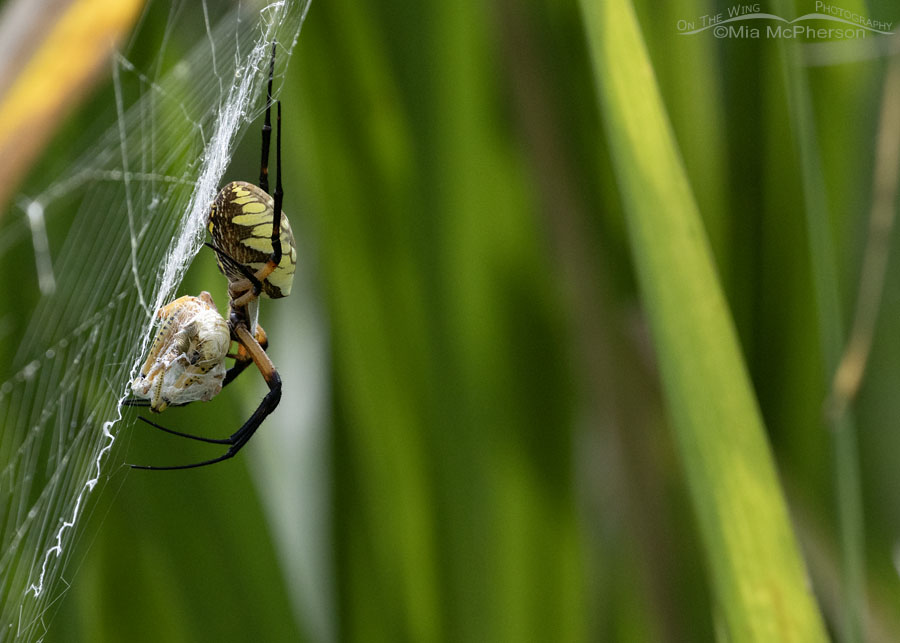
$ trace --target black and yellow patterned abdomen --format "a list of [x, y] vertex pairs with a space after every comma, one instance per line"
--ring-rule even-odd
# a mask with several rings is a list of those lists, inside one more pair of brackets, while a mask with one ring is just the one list
[[[272, 197], [256, 185], [242, 181], [234, 181], [221, 188], [212, 205], [208, 225], [215, 246], [233, 259], [256, 272], [265, 265], [273, 251], [271, 240], [274, 205]], [[280, 235], [282, 248], [282, 257], [278, 266], [262, 283], [262, 293], [271, 298], [281, 298], [290, 294], [296, 263], [296, 247], [288, 218], [282, 210]], [[238, 281], [246, 277], [217, 255], [217, 260], [220, 268], [230, 281]]]

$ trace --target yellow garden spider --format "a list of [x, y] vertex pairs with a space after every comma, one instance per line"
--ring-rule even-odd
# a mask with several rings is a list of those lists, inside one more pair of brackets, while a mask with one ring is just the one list
[[[224, 455], [192, 464], [168, 466], [130, 465], [138, 469], [161, 470], [189, 469], [214, 464], [233, 457], [250, 439], [265, 419], [277, 406], [281, 397], [281, 378], [266, 352], [268, 344], [265, 332], [257, 322], [259, 297], [281, 298], [290, 294], [296, 261], [296, 248], [288, 219], [282, 211], [283, 194], [281, 178], [281, 103], [277, 100], [276, 183], [274, 193], [269, 193], [268, 164], [271, 135], [272, 88], [276, 46], [273, 41], [267, 88], [265, 118], [262, 130], [262, 153], [259, 186], [243, 181], [233, 181], [220, 190], [211, 207], [208, 224], [213, 242], [204, 244], [216, 253], [218, 266], [228, 280], [229, 305], [227, 322], [217, 313], [210, 293], [178, 298], [159, 310], [160, 326], [140, 375], [132, 382], [133, 397], [126, 400], [125, 405], [148, 407], [154, 412], [200, 400], [208, 401], [252, 364], [256, 365], [270, 389], [249, 419], [228, 438], [215, 439], [174, 431], [142, 417], [140, 419], [155, 428], [177, 436], [229, 447]], [[225, 357], [235, 359], [233, 366], [225, 372]], [[237, 353], [228, 353], [232, 341], [237, 342]]]

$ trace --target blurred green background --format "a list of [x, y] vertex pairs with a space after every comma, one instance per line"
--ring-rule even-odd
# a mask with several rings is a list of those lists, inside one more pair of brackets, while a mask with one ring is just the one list
[[[165, 474], [125, 470], [119, 462], [179, 462], [208, 457], [203, 447], [124, 424], [101, 493], [94, 493], [64, 580], [71, 588], [49, 611], [46, 641], [576, 641], [711, 640], [716, 622], [700, 542], [662, 397], [654, 354], [636, 285], [620, 197], [612, 170], [578, 1], [314, 1], [283, 82], [285, 201], [302, 257], [296, 297], [262, 304], [261, 317], [284, 380], [285, 401], [236, 460], [203, 470]], [[816, 134], [844, 328], [849, 326], [864, 245], [885, 58], [877, 51], [838, 41], [785, 53], [784, 43], [679, 35], [677, 20], [724, 10], [722, 2], [635, 2], [652, 63], [711, 245], [823, 615], [837, 632], [843, 596], [832, 439], [821, 418], [828, 383], [811, 272], [803, 166], [789, 97], [792, 59], [808, 82], [811, 110], [802, 116]], [[900, 313], [900, 282], [893, 251], [869, 373], [856, 406], [865, 534], [869, 640], [900, 639], [895, 548], [900, 527], [900, 339], [894, 321]], [[214, 403], [177, 410], [176, 426], [237, 426], [265, 394], [261, 377], [250, 374]], [[66, 163], [66, 146], [99, 110], [114, 118], [106, 85], [64, 127], [39, 167]], [[200, 253], [178, 294], [209, 290], [223, 307], [224, 285], [210, 253]], [[254, 124], [224, 179], [256, 177], [258, 135]], [[843, 3], [874, 18], [900, 22], [896, 2]], [[6, 285], [0, 309], [30, 311], [36, 295]], [[27, 246], [0, 259], [0, 275], [19, 274], [31, 261]], [[762, 7], [788, 16], [812, 12], [812, 1]], [[170, 57], [191, 47], [190, 35], [175, 31]], [[144, 30], [165, 29], [166, 11], [152, 11]], [[66, 233], [66, 221], [54, 221], [50, 251]]]

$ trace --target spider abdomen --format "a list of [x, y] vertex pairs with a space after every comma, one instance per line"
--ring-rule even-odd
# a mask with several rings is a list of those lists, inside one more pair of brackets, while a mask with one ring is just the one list
[[[234, 181], [224, 186], [219, 192], [211, 207], [208, 225], [214, 246], [239, 263], [255, 272], [264, 267], [273, 252], [272, 237], [274, 202], [272, 197], [256, 185], [242, 181]], [[288, 218], [282, 210], [280, 228], [282, 255], [280, 263], [262, 282], [262, 293], [271, 298], [281, 298], [290, 294], [296, 263], [296, 247]], [[220, 269], [232, 283], [245, 279], [244, 274], [217, 255]]]

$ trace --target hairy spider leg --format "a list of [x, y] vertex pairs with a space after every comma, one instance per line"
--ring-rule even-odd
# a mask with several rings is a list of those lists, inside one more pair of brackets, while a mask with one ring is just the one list
[[268, 415], [274, 411], [281, 399], [281, 378], [265, 351], [245, 327], [241, 325], [234, 329], [239, 342], [247, 351], [261, 373], [270, 389], [250, 418], [235, 433], [223, 440], [201, 438], [171, 430], [149, 421], [144, 420], [154, 427], [172, 434], [217, 444], [230, 444], [228, 451], [221, 456], [205, 461], [184, 465], [163, 466], [141, 465], [129, 465], [133, 468], [147, 470], [179, 470], [195, 468], [211, 465], [234, 457], [250, 439]]

